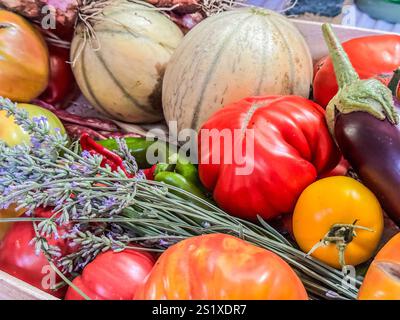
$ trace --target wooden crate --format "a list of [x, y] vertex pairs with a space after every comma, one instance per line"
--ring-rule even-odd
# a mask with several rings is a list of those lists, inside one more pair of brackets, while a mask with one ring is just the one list
[[[1, 271], [0, 272], [0, 300], [56, 300], [58, 299], [32, 286]], [[315, 62], [327, 54], [327, 49], [325, 45], [321, 31], [321, 23], [293, 19], [293, 21], [305, 38], [310, 48], [314, 61]], [[334, 25], [334, 30], [341, 41], [345, 41], [354, 38], [362, 36], [384, 34], [384, 32], [373, 30], [346, 27], [339, 25]]]

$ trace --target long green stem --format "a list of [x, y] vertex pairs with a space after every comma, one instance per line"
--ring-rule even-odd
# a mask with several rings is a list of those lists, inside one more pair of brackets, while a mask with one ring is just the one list
[[344, 50], [338, 39], [335, 35], [331, 25], [329, 24], [323, 24], [322, 29], [324, 38], [329, 50], [329, 52], [334, 68], [338, 85], [339, 85], [339, 88], [343, 88], [347, 85], [351, 84], [355, 81], [359, 80], [359, 76], [352, 65], [349, 58], [347, 54]]

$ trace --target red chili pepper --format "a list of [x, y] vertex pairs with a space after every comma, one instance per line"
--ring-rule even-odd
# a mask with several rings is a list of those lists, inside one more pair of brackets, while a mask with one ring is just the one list
[[155, 171], [157, 167], [157, 164], [153, 165], [151, 168], [143, 169], [142, 171], [144, 174], [147, 180], [154, 180], [155, 175]]
[[118, 155], [94, 141], [87, 133], [83, 133], [80, 138], [80, 143], [83, 151], [88, 151], [91, 155], [97, 154], [103, 157], [101, 164], [102, 167], [109, 165], [112, 171], [117, 171], [119, 167], [126, 175], [128, 177], [132, 179], [133, 175], [128, 173], [123, 163], [123, 159]]

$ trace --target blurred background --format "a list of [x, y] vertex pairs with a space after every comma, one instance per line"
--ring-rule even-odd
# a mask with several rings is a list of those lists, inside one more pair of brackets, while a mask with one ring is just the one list
[[317, 21], [327, 21], [339, 24], [364, 28], [375, 29], [390, 32], [400, 33], [400, 0], [249, 0], [248, 2], [254, 5], [268, 8], [277, 11], [283, 12], [287, 15], [306, 20]]

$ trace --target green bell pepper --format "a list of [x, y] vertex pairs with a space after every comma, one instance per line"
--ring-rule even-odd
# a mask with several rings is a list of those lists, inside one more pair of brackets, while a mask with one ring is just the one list
[[[175, 164], [162, 163], [158, 164], [155, 170], [154, 175], [154, 180], [159, 182], [163, 182], [167, 184], [171, 185], [184, 190], [197, 196], [205, 200], [209, 200], [201, 183], [198, 176], [198, 172], [197, 167], [193, 164], [187, 161], [183, 161], [178, 158]], [[176, 191], [171, 191], [171, 192], [178, 195], [187, 200], [191, 200], [192, 199], [183, 194]], [[198, 201], [193, 201], [196, 202], [198, 205]]]

